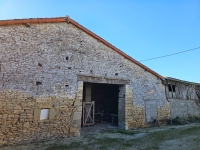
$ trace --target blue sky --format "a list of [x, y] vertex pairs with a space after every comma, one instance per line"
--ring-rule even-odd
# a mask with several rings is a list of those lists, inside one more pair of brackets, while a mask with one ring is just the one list
[[[170, 0], [166, 1], [152, 0], [151, 1], [145, 0], [98, 0], [72, 0], [74, 1], [63, 0], [0, 0], [0, 20], [11, 19], [32, 18], [55, 17], [62, 17], [68, 15], [73, 19], [82, 25], [103, 38], [138, 61], [146, 59], [160, 56], [178, 52], [198, 47], [200, 47], [200, 0], [178, 0], [174, 1]], [[200, 49], [190, 52], [154, 60], [141, 62], [145, 65], [160, 74], [160, 75], [167, 76], [194, 82], [200, 82]]]

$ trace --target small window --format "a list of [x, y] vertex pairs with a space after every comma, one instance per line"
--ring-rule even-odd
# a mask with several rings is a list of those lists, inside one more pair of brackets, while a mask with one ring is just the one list
[[175, 92], [175, 85], [168, 84], [169, 93], [170, 92]]
[[172, 85], [172, 89], [174, 93], [175, 91], [175, 85]]
[[170, 92], [172, 92], [172, 89], [171, 84], [168, 84], [169, 93]]
[[40, 114], [40, 120], [49, 119], [49, 109], [41, 109]]

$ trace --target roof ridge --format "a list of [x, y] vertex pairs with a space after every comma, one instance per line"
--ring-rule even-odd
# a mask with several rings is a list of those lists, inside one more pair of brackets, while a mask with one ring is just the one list
[[66, 17], [56, 17], [54, 18], [32, 18], [18, 19], [2, 20], [0, 20], [0, 26], [13, 25], [23, 24], [30, 23], [50, 23], [65, 22], [66, 20], [65, 21]]
[[118, 53], [123, 56], [127, 59], [131, 61], [147, 71], [156, 76], [162, 80], [163, 78], [163, 77], [154, 71], [142, 64], [125, 53], [108, 42], [102, 38], [86, 28], [81, 25], [72, 19], [68, 16], [64, 17], [60, 17], [48, 18], [38, 18], [20, 19], [4, 20], [0, 20], [0, 26], [13, 25], [23, 24], [40, 23], [52, 23], [67, 22], [72, 24], [78, 28], [82, 30], [93, 37], [105, 44], [105, 45], [109, 47]]

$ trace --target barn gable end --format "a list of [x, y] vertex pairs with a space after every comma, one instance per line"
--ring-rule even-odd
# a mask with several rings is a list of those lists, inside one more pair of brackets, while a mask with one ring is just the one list
[[[92, 99], [93, 92], [88, 94], [86, 88], [91, 86], [91, 91], [95, 91], [95, 88], [105, 93], [104, 89], [111, 87], [119, 89], [117, 95], [113, 96], [113, 103], [116, 96], [117, 98], [115, 113], [118, 113], [118, 126], [124, 129], [128, 129], [147, 126], [147, 123], [153, 119], [168, 119], [170, 114], [168, 102], [165, 95], [165, 87], [162, 83], [162, 77], [148, 68], [133, 59], [111, 45], [104, 40], [96, 37], [68, 18], [59, 18], [52, 20], [46, 19], [46, 23], [39, 20], [25, 21], [16, 20], [15, 24], [10, 21], [0, 21], [0, 46], [1, 52], [0, 56], [1, 62], [0, 77], [1, 75], [0, 90], [0, 115], [1, 121], [0, 140], [0, 144], [12, 144], [43, 140], [58, 137], [75, 136], [79, 136], [82, 122], [82, 117], [83, 101]], [[146, 111], [150, 105], [154, 105], [156, 113], [145, 114], [151, 110]], [[107, 92], [108, 96], [112, 96], [111, 92]], [[108, 102], [107, 106], [113, 104]], [[96, 101], [99, 104], [102, 100]]]

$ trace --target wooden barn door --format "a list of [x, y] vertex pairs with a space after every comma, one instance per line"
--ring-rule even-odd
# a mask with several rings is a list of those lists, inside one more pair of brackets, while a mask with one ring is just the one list
[[94, 103], [95, 105], [94, 101], [90, 102], [83, 102], [83, 126], [85, 126], [94, 125], [94, 105], [95, 107]]
[[81, 114], [83, 114], [82, 118], [83, 116], [82, 121], [83, 121], [82, 124], [84, 126], [94, 125], [94, 108], [95, 110], [94, 106], [95, 107], [94, 103], [95, 105], [94, 101], [91, 101], [91, 84], [87, 83], [85, 85], [84, 96], [83, 109], [83, 113]]

